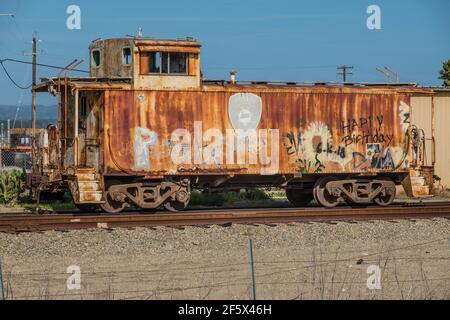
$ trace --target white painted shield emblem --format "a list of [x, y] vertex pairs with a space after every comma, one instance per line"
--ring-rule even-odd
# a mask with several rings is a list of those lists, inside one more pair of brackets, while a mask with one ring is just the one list
[[229, 118], [232, 125], [234, 129], [240, 129], [244, 130], [255, 129], [257, 128], [261, 118], [262, 110], [262, 99], [258, 96], [254, 94], [250, 93], [237, 93], [229, 97], [228, 112]]

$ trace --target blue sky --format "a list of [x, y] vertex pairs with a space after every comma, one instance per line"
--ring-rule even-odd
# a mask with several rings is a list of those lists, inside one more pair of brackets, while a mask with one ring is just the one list
[[[190, 1], [174, 0], [170, 1], [134, 0], [123, 1], [47, 0], [0, 0], [0, 13], [11, 12], [16, 14], [15, 18], [0, 17], [0, 58], [31, 59], [22, 54], [31, 50], [31, 37], [35, 31], [41, 40], [39, 47], [46, 54], [38, 56], [38, 62], [64, 66], [76, 57], [88, 60], [88, 46], [91, 40], [98, 38], [122, 37], [128, 34], [136, 34], [139, 27], [143, 28], [145, 36], [168, 38], [191, 36], [200, 40], [202, 44], [201, 64], [205, 78], [216, 79], [227, 78], [229, 69], [236, 68], [238, 80], [286, 80], [309, 81], [337, 81], [341, 79], [336, 73], [336, 66], [342, 64], [353, 65], [354, 69], [349, 81], [384, 81], [386, 77], [375, 71], [375, 67], [387, 66], [399, 73], [401, 81], [417, 82], [423, 85], [440, 85], [441, 81], [437, 77], [443, 61], [450, 58], [450, 0], [341, 0], [292, 1], [286, 0], [196, 0]], [[22, 92], [11, 83], [0, 69], [0, 104], [30, 104], [31, 98], [29, 91]], [[66, 25], [66, 7], [76, 3], [81, 9], [81, 30], [67, 30]], [[30, 66], [5, 63], [16, 82], [22, 85], [30, 85]], [[381, 7], [381, 30], [369, 30], [366, 26], [367, 15], [366, 10], [371, 3]], [[46, 94], [38, 94], [38, 103], [47, 104], [56, 103]], [[48, 76], [57, 74], [53, 69], [38, 68], [38, 76]], [[87, 62], [79, 67], [87, 70]]]

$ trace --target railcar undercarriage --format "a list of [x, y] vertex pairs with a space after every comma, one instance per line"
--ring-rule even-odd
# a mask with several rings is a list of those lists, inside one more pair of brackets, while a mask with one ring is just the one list
[[[369, 204], [373, 203], [383, 206], [390, 205], [395, 198], [397, 184], [401, 181], [399, 176], [390, 177], [386, 176], [367, 178], [369, 177], [340, 177], [325, 174], [318, 178], [308, 177], [305, 181], [292, 179], [292, 182], [265, 184], [241, 183], [249, 178], [237, 177], [237, 182], [233, 182], [233, 178], [228, 179], [228, 185], [209, 184], [204, 181], [217, 181], [217, 177], [211, 180], [208, 176], [205, 180], [194, 177], [171, 178], [163, 181], [141, 180], [130, 181], [125, 178], [121, 180], [117, 177], [105, 178], [103, 200], [101, 204], [91, 204], [87, 202], [76, 202], [76, 206], [83, 211], [90, 211], [95, 210], [99, 207], [106, 213], [118, 213], [130, 207], [135, 207], [145, 209], [155, 209], [161, 206], [170, 211], [177, 212], [186, 208], [189, 204], [192, 189], [199, 189], [217, 192], [253, 187], [276, 186], [285, 189], [287, 198], [294, 207], [307, 206], [313, 199], [318, 204], [325, 207], [336, 207], [339, 203], [358, 204]], [[73, 193], [73, 199], [80, 199], [77, 195]], [[80, 192], [72, 188], [70, 192]]]

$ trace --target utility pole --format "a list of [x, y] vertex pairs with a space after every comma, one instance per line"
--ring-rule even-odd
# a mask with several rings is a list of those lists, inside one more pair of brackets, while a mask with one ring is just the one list
[[[36, 164], [35, 158], [36, 146], [36, 93], [35, 89], [36, 83], [36, 70], [37, 62], [36, 62], [38, 54], [43, 54], [43, 51], [41, 49], [40, 53], [37, 53], [37, 45], [41, 40], [38, 39], [36, 33], [35, 33], [32, 39], [32, 54], [31, 52], [32, 58], [32, 85], [31, 89], [32, 97], [31, 119], [32, 125], [32, 131], [31, 135], [32, 143], [32, 172]], [[23, 53], [23, 55], [30, 55], [26, 53]]]
[[31, 114], [32, 122], [32, 171], [34, 171], [35, 167], [35, 162], [36, 142], [36, 138], [35, 134], [36, 128], [36, 94], [35, 90], [36, 80], [36, 64], [37, 44], [37, 40], [36, 35], [35, 35], [32, 40], [32, 90], [31, 88], [32, 94], [32, 116]]
[[[38, 39], [36, 33], [35, 34], [32, 39], [32, 50], [31, 54], [32, 58], [32, 82], [31, 91], [32, 95], [31, 112], [32, 131], [31, 135], [32, 143], [32, 171], [36, 163], [35, 162], [36, 136], [35, 138], [36, 132], [36, 91], [35, 93], [36, 80], [37, 74], [36, 76], [37, 56], [39, 54], [43, 54], [42, 50], [37, 54], [37, 45], [41, 40]], [[23, 55], [31, 55], [28, 53], [23, 53]]]
[[11, 136], [10, 120], [9, 118], [7, 121], [7, 148], [11, 148], [11, 142], [10, 144]]
[[344, 76], [343, 77], [343, 82], [346, 82], [347, 78], [347, 74], [350, 75], [352, 74], [352, 71], [347, 71], [353, 69], [353, 66], [342, 65], [337, 67], [338, 70], [342, 70], [342, 72], [339, 72], [336, 74]]

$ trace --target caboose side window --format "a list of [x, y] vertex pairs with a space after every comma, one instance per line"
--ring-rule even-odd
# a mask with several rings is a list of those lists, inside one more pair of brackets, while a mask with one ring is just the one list
[[141, 69], [141, 73], [148, 73], [152, 74], [156, 73], [163, 74], [187, 74], [187, 59], [188, 55], [186, 53], [170, 52], [148, 52], [145, 56], [148, 64], [147, 68]]
[[126, 47], [122, 49], [122, 61], [124, 65], [130, 65], [131, 63], [131, 49], [132, 48]]
[[99, 67], [101, 62], [100, 55], [100, 50], [93, 50], [92, 53], [92, 66], [95, 67]]
[[170, 53], [170, 73], [183, 74], [187, 73], [186, 72], [186, 65], [187, 57], [186, 53], [178, 53], [172, 52], [174, 53]]
[[165, 52], [162, 52], [161, 55], [161, 73], [170, 73], [169, 70], [169, 53]]
[[148, 54], [148, 72], [151, 73], [160, 73], [161, 67], [161, 60], [160, 53], [158, 52], [151, 52], [149, 53]]

